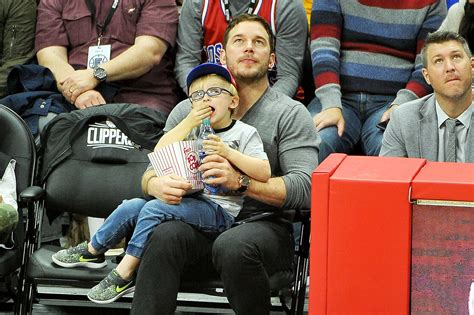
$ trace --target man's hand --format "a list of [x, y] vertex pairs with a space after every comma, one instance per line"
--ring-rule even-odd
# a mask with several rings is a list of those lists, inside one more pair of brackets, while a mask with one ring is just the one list
[[221, 185], [226, 188], [232, 190], [236, 190], [240, 187], [239, 180], [240, 173], [236, 171], [230, 163], [224, 158], [216, 154], [212, 154], [205, 157], [199, 169], [206, 184], [215, 185]]
[[159, 177], [154, 176], [148, 181], [147, 192], [149, 195], [161, 200], [169, 204], [179, 204], [184, 196], [192, 187], [191, 183], [190, 183], [183, 178], [177, 175], [173, 174], [170, 175]]
[[105, 104], [106, 102], [102, 95], [98, 92], [94, 90], [90, 90], [83, 93], [77, 97], [77, 98], [74, 104], [78, 109], [82, 109], [98, 105]]
[[385, 121], [390, 119], [391, 112], [397, 107], [399, 106], [395, 104], [392, 104], [383, 114], [380, 121], [381, 122]]
[[342, 110], [339, 108], [330, 108], [325, 110], [324, 110], [319, 113], [313, 117], [313, 121], [315, 126], [318, 131], [326, 127], [332, 126], [336, 126], [338, 131], [338, 135], [341, 137], [343, 134], [345, 126], [345, 122], [342, 114]]
[[93, 89], [100, 83], [93, 75], [93, 69], [85, 69], [83, 70], [77, 70], [73, 73], [58, 83], [62, 86], [62, 94], [74, 104], [79, 96], [85, 92]]
[[209, 135], [208, 139], [203, 141], [203, 145], [205, 153], [206, 152], [212, 152], [212, 154], [216, 154], [221, 156], [227, 159], [229, 158], [231, 148], [224, 142], [223, 142], [221, 138], [216, 135]]

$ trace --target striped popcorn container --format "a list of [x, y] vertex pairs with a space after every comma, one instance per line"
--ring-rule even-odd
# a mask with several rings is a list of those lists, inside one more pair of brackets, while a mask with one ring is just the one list
[[200, 164], [198, 154], [198, 147], [196, 141], [180, 141], [166, 146], [156, 151], [149, 153], [148, 156], [155, 171], [158, 177], [173, 174], [178, 175], [188, 180], [193, 186], [192, 191], [187, 193], [191, 193], [203, 189], [203, 184], [201, 174], [198, 170]]

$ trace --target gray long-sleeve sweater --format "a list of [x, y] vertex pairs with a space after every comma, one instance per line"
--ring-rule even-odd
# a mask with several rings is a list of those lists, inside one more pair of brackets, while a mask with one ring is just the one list
[[[318, 164], [318, 157], [320, 138], [314, 127], [311, 117], [305, 107], [300, 103], [291, 99], [272, 88], [268, 88], [258, 101], [248, 110], [241, 120], [257, 129], [263, 142], [265, 151], [271, 164], [272, 177], [282, 176], [286, 189], [286, 198], [282, 208], [287, 209], [308, 209], [310, 205], [311, 174]], [[191, 109], [191, 104], [189, 100], [184, 100], [175, 107], [168, 118], [164, 130], [169, 131], [188, 115]], [[243, 210], [250, 211], [270, 210], [274, 208], [246, 197]]]

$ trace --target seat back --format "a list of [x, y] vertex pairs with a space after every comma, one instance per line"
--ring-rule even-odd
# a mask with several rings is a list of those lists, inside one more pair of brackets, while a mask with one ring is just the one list
[[165, 118], [159, 113], [151, 109], [131, 104], [111, 104], [60, 115], [51, 121], [41, 136], [42, 156], [40, 175], [41, 183], [45, 185], [46, 193], [45, 204], [48, 214], [62, 211], [96, 217], [106, 217], [125, 199], [142, 197], [141, 186], [141, 177], [150, 162], [147, 156], [158, 141], [164, 126]]
[[6, 155], [11, 157], [17, 161], [15, 169], [17, 188], [18, 193], [33, 183], [33, 174], [36, 164], [36, 151], [33, 138], [26, 124], [20, 116], [6, 106], [0, 104], [0, 127], [1, 131], [0, 136], [0, 151]]
[[[141, 189], [141, 177], [149, 164], [148, 155], [160, 138], [165, 119], [161, 113], [142, 106], [130, 104], [109, 104], [59, 115], [48, 124], [41, 135], [41, 160], [38, 178], [45, 191], [44, 200], [44, 207], [50, 220], [62, 212], [66, 212], [95, 217], [106, 217], [124, 200], [143, 196]], [[58, 267], [51, 263], [51, 255], [60, 249], [59, 247], [43, 246], [34, 251], [28, 264], [24, 299], [25, 311], [30, 311], [34, 303], [42, 301], [41, 285], [47, 283], [47, 287], [61, 291], [60, 305], [70, 305], [77, 295], [77, 288], [64, 289], [64, 283], [71, 283], [90, 288], [96, 282], [102, 279], [116, 265], [110, 263], [104, 270], [68, 269]]]
[[[36, 150], [33, 137], [28, 127], [21, 117], [4, 105], [0, 105], [0, 152], [9, 158], [16, 160], [15, 172], [16, 180], [16, 190], [18, 195], [26, 188], [33, 184], [36, 168]], [[16, 306], [20, 305], [19, 304], [24, 273], [23, 269], [18, 275], [18, 281], [10, 281], [17, 276], [16, 272], [23, 263], [24, 265], [27, 259], [25, 241], [25, 223], [22, 210], [24, 205], [19, 202], [19, 222], [14, 232], [15, 245], [13, 249], [9, 250], [0, 249], [0, 275], [5, 279], [7, 288], [10, 292], [15, 300]], [[17, 282], [16, 286], [11, 284]]]

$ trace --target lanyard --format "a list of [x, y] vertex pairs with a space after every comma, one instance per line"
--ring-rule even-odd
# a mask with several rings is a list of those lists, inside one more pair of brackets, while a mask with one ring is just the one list
[[96, 14], [96, 8], [94, 3], [93, 0], [85, 0], [88, 8], [91, 13], [92, 17], [92, 22], [96, 24], [96, 28], [98, 36], [98, 46], [100, 46], [100, 42], [104, 33], [106, 32], [107, 27], [109, 24], [117, 8], [120, 1], [121, 0], [114, 0], [106, 18], [104, 22], [101, 25], [98, 21], [97, 23]]
[[[224, 8], [226, 21], [229, 23], [232, 18], [232, 14], [230, 10], [229, 4], [229, 0], [224, 0]], [[256, 0], [250, 0], [247, 11], [248, 14], [252, 14], [255, 9]]]

